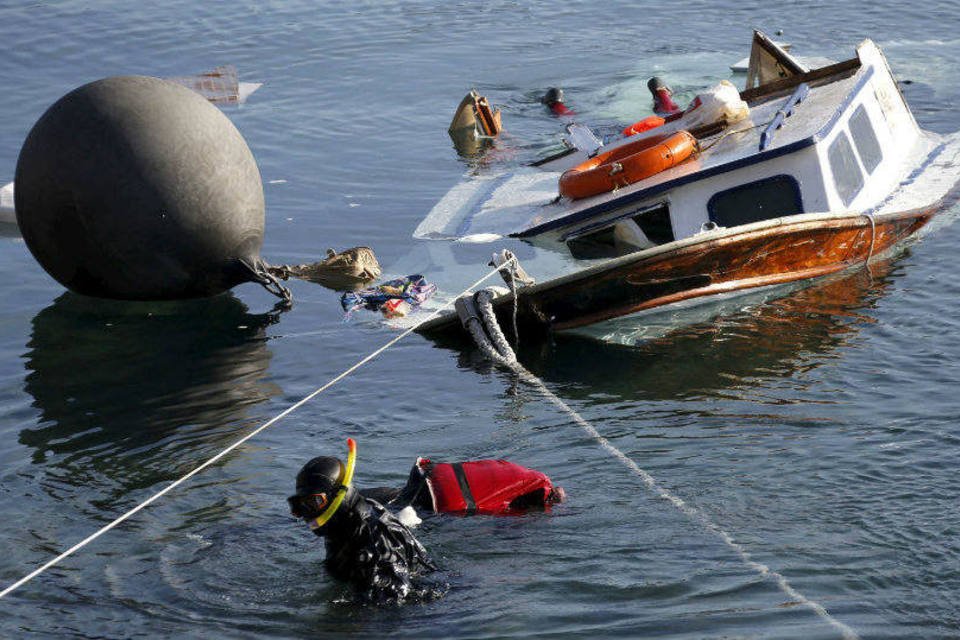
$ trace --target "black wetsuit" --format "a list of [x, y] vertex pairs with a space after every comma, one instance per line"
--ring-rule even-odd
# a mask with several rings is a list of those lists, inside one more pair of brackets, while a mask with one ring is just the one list
[[421, 598], [431, 593], [431, 589], [415, 585], [412, 579], [419, 574], [436, 569], [423, 546], [417, 541], [412, 532], [378, 502], [357, 494], [355, 502], [345, 509], [341, 509], [324, 529], [327, 550], [326, 567], [335, 578], [351, 583], [361, 601], [378, 603], [397, 602], [410, 598]]

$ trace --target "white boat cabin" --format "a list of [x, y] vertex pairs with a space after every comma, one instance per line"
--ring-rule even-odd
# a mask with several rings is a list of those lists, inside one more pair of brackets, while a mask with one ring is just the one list
[[[928, 154], [934, 143], [918, 127], [878, 47], [868, 39], [858, 47], [856, 58], [811, 71], [795, 68], [795, 60], [758, 33], [767, 54], [756, 58], [766, 65], [748, 76], [760, 85], [739, 93], [749, 107], [749, 118], [729, 125], [722, 122], [693, 129], [702, 152], [663, 172], [624, 187], [579, 200], [558, 197], [557, 183], [560, 173], [599, 151], [589, 145], [590, 136], [575, 136], [570, 150], [519, 171], [475, 178], [452, 189], [417, 229], [416, 238], [513, 235], [542, 244], [565, 243], [575, 258], [603, 258], [626, 254], [710, 231], [803, 213], [852, 211], [866, 213], [877, 208]], [[598, 148], [603, 151], [683, 125], [681, 121]]]

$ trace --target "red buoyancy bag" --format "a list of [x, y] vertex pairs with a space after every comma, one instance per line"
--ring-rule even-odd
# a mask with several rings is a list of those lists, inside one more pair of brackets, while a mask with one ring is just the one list
[[634, 123], [623, 130], [622, 134], [628, 137], [663, 125], [666, 121], [664, 118], [657, 115], [649, 116], [641, 120]]
[[543, 473], [503, 460], [484, 460], [453, 463], [434, 463], [426, 459], [419, 459], [418, 463], [427, 480], [435, 512], [455, 512], [493, 514], [504, 514], [524, 507], [537, 506], [546, 507], [562, 498], [562, 490], [555, 489], [549, 477]]

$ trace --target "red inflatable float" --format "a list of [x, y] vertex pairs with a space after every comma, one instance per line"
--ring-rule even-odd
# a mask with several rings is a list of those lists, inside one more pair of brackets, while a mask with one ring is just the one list
[[427, 459], [422, 458], [416, 463], [426, 482], [434, 511], [440, 513], [486, 514], [491, 515], [521, 512], [532, 507], [547, 507], [564, 499], [563, 489], [554, 486], [546, 474], [503, 460], [483, 460], [452, 463], [435, 463]]

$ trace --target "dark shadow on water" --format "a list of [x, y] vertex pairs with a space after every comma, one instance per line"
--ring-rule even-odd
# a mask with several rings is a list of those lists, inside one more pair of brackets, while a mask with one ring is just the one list
[[33, 461], [48, 466], [48, 472], [67, 484], [81, 484], [100, 474], [108, 477], [120, 495], [133, 488], [175, 476], [242, 433], [249, 408], [270, 398], [278, 390], [264, 381], [271, 355], [266, 343], [266, 328], [277, 321], [279, 313], [249, 314], [246, 306], [230, 293], [205, 300], [158, 303], [134, 303], [103, 300], [65, 293], [34, 317], [31, 338], [24, 357], [28, 372], [24, 386], [39, 411], [38, 426], [21, 430], [19, 442], [34, 448]]
[[[820, 365], [854, 336], [864, 324], [875, 321], [867, 312], [891, 285], [890, 272], [895, 263], [886, 261], [872, 265], [872, 276], [864, 269], [820, 281], [799, 290], [774, 292], [761, 300], [743, 299], [733, 311], [726, 309], [707, 319], [696, 319], [686, 325], [681, 314], [674, 328], [663, 336], [628, 346], [570, 334], [555, 334], [546, 339], [521, 341], [518, 357], [525, 367], [549, 383], [563, 387], [563, 397], [584, 398], [600, 393], [606, 403], [611, 395], [625, 399], [666, 400], [698, 396], [720, 396], [758, 380], [791, 377]], [[443, 345], [464, 350], [459, 365], [484, 371], [493, 368], [471, 344], [450, 342]]]

